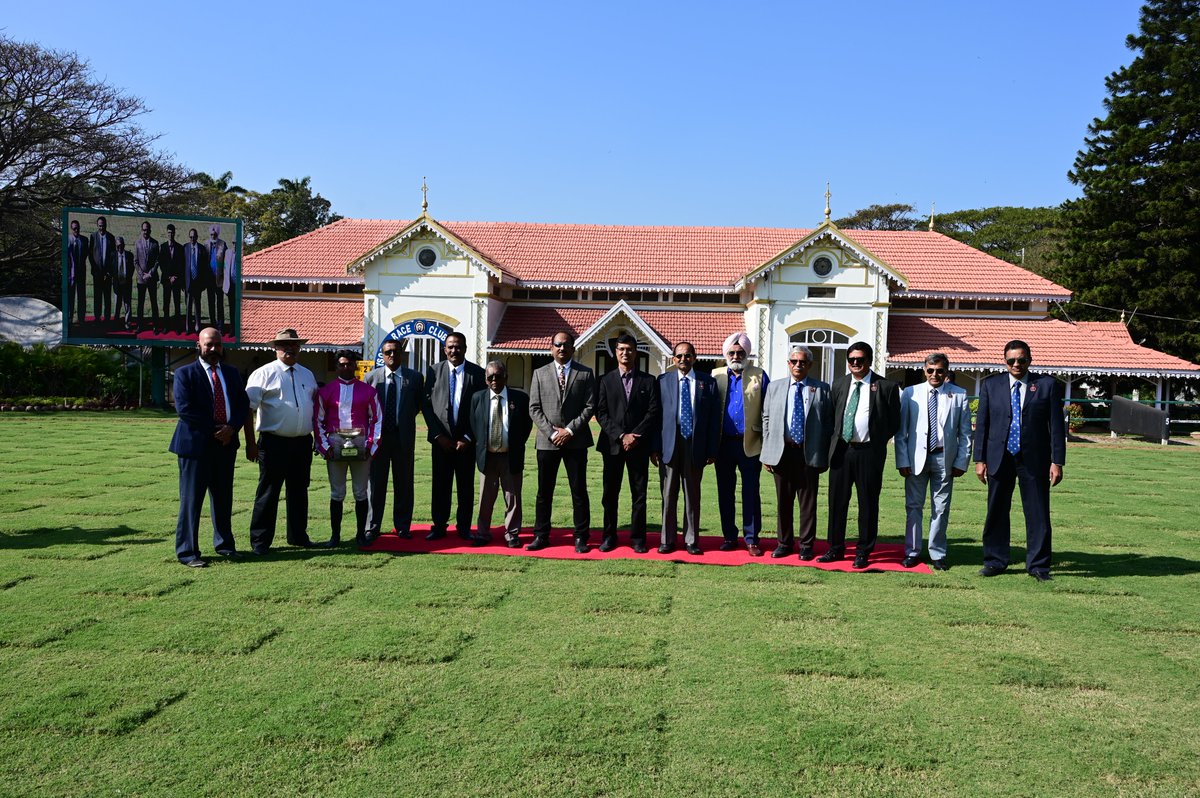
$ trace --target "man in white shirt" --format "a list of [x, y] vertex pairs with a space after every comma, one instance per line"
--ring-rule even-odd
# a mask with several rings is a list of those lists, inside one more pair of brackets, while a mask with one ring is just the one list
[[[293, 328], [280, 331], [274, 339], [276, 360], [260, 367], [249, 376], [246, 388], [250, 409], [244, 428], [248, 460], [259, 462], [259, 480], [250, 525], [251, 548], [255, 554], [267, 554], [274, 538], [280, 492], [286, 483], [287, 527], [288, 545], [307, 547], [314, 545], [307, 533], [308, 489], [313, 452], [313, 406], [319, 388], [312, 372], [297, 362], [300, 346], [308, 340], [301, 339]], [[258, 441], [255, 441], [255, 412], [257, 416]]]
[[482, 546], [492, 542], [490, 533], [492, 514], [497, 496], [502, 490], [505, 507], [504, 525], [506, 546], [517, 549], [522, 518], [521, 497], [526, 443], [532, 431], [532, 423], [529, 412], [529, 396], [524, 392], [507, 387], [507, 370], [502, 361], [494, 360], [486, 364], [485, 377], [488, 390], [476, 392], [472, 400], [470, 419], [475, 442], [476, 465], [481, 475], [476, 533], [471, 541], [474, 546]]

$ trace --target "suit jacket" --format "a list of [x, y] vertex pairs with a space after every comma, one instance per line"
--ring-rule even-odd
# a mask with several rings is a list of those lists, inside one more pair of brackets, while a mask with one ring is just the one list
[[[184, 458], [202, 458], [220, 446], [212, 436], [215, 432], [213, 390], [204, 368], [198, 359], [175, 371], [174, 384], [174, 395], [178, 421], [168, 450]], [[243, 381], [237, 369], [221, 363], [220, 372], [225, 383], [227, 424], [235, 430], [229, 446], [235, 449], [239, 446], [238, 433], [244, 425], [248, 412], [249, 404]]]
[[[515, 473], [523, 471], [525, 458], [525, 447], [533, 427], [530, 415], [530, 396], [524, 392], [508, 387], [508, 455], [510, 472]], [[493, 392], [489, 389], [475, 392], [471, 401], [470, 415], [471, 427], [475, 438], [476, 462], [479, 472], [485, 471], [488, 449], [488, 441]]]
[[[85, 280], [85, 272], [90, 255], [89, 239], [81, 235], [73, 238], [69, 233], [66, 247], [67, 251], [67, 268], [70, 274], [70, 284]], [[93, 276], [95, 276], [95, 269], [93, 265]], [[73, 269], [73, 274], [69, 271]]]
[[[823, 470], [829, 465], [830, 440], [833, 434], [833, 412], [830, 385], [809, 376], [806, 380], [809, 401], [805, 415], [804, 458], [807, 466]], [[777, 379], [769, 383], [763, 405], [763, 442], [760, 460], [764, 465], [777, 466], [781, 460], [787, 443], [786, 436], [790, 421], [787, 412], [788, 393], [792, 390], [793, 381], [790, 376], [786, 379]]]
[[158, 279], [158, 262], [159, 248], [157, 240], [152, 237], [148, 238], [139, 237], [134, 248], [134, 259], [136, 268], [137, 284], [142, 285], [147, 285], [156, 283]]
[[[742, 384], [744, 425], [743, 448], [746, 456], [752, 457], [760, 455], [762, 445], [762, 435], [763, 383], [765, 375], [761, 368], [748, 365], [742, 371]], [[722, 417], [723, 417], [728, 404], [729, 373], [727, 368], [721, 368], [713, 376], [716, 381]], [[724, 422], [722, 418], [721, 430], [724, 431]]]
[[[713, 377], [693, 369], [689, 374], [694, 398], [693, 419], [692, 456], [693, 466], [704, 466], [708, 460], [716, 457], [720, 439], [723, 408], [718, 396], [716, 382]], [[673, 463], [677, 434], [679, 430], [678, 417], [681, 402], [678, 370], [670, 370], [658, 377], [658, 383], [661, 413], [661, 423], [655, 430], [651, 444], [651, 452], [661, 454], [663, 463]]]
[[[911, 468], [913, 474], [924, 473], [928, 452], [928, 402], [931, 388], [926, 382], [904, 388], [900, 395], [901, 415], [900, 428], [895, 437], [895, 463], [897, 468]], [[948, 469], [966, 470], [970, 459], [971, 416], [966, 390], [947, 381], [939, 388], [938, 417], [939, 440], [944, 448], [945, 460]]]
[[[534, 371], [529, 399], [529, 414], [537, 429], [535, 448], [539, 450], [566, 450], [591, 448], [594, 441], [589, 422], [595, 411], [596, 397], [596, 380], [593, 370], [572, 360], [568, 371], [565, 390], [560, 393], [557, 374], [558, 365], [554, 361]], [[564, 447], [555, 446], [550, 440], [554, 427], [567, 428], [573, 435]]]
[[449, 379], [450, 364], [448, 360], [444, 360], [428, 370], [425, 380], [425, 400], [423, 412], [428, 429], [428, 439], [431, 443], [440, 435], [445, 435], [454, 441], [470, 439], [470, 411], [472, 399], [475, 393], [485, 389], [485, 369], [467, 360], [464, 365], [458, 417], [452, 425], [449, 416], [450, 406]]
[[[403, 451], [413, 451], [415, 447], [415, 419], [423, 406], [425, 393], [423, 379], [419, 373], [409, 368], [402, 367], [397, 370], [400, 392], [397, 401], [398, 424], [395, 440], [385, 431], [382, 435], [383, 443], [390, 445], [397, 444]], [[382, 411], [386, 413], [386, 395], [388, 368], [378, 367], [369, 372], [363, 381], [377, 391]]]
[[[1021, 414], [1020, 452], [1027, 467], [1035, 473], [1048, 473], [1050, 464], [1065, 465], [1066, 428], [1063, 411], [1063, 386], [1054, 377], [1029, 372]], [[988, 474], [995, 474], [1001, 464], [1006, 449], [1012, 414], [1009, 376], [1007, 372], [990, 376], [982, 381], [975, 429], [974, 448], [976, 462], [986, 462]]]
[[629, 401], [626, 400], [619, 369], [615, 368], [599, 380], [596, 407], [596, 417], [601, 429], [596, 444], [599, 451], [612, 455], [620, 454], [623, 450], [621, 442], [622, 435], [633, 432], [642, 436], [647, 454], [660, 422], [660, 402], [657, 379], [642, 371], [634, 371]]
[[174, 245], [174, 255], [172, 256], [170, 242], [165, 241], [160, 244], [158, 258], [164, 283], [172, 277], [177, 278], [175, 283], [176, 287], [184, 287], [179, 278], [184, 278], [184, 245], [177, 241]]
[[112, 257], [112, 271], [111, 276], [114, 286], [127, 287], [131, 285], [133, 276], [136, 270], [135, 262], [133, 253], [127, 250], [123, 252], [123, 262], [122, 259], [122, 253], [114, 253]]
[[[860, 400], [869, 400], [868, 429], [871, 447], [876, 450], [885, 450], [888, 442], [894, 437], [900, 427], [900, 408], [898, 384], [871, 371], [869, 385]], [[831, 391], [833, 407], [833, 424], [830, 451], [831, 458], [841, 436], [845, 406], [848, 400], [853, 380], [851, 374], [845, 374], [834, 381]]]
[[115, 236], [110, 232], [104, 233], [103, 238], [105, 242], [103, 259], [101, 263], [101, 234], [97, 231], [91, 234], [89, 238], [89, 249], [88, 253], [91, 264], [91, 272], [94, 278], [115, 276], [116, 247]]
[[[206, 290], [212, 283], [213, 277], [209, 262], [208, 249], [202, 244], [198, 243], [194, 245], [189, 242], [184, 245], [184, 285], [188, 292]], [[196, 258], [197, 276], [194, 282], [191, 276], [191, 263], [193, 258]]]

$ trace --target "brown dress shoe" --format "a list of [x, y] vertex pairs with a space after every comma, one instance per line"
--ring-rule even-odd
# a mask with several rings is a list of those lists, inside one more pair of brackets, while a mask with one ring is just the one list
[[747, 551], [750, 557], [760, 557], [764, 555], [761, 549], [757, 544], [747, 544]]

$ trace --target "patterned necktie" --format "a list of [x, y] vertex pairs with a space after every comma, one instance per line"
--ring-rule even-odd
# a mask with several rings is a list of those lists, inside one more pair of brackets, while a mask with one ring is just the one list
[[1013, 386], [1011, 397], [1011, 420], [1007, 443], [1007, 451], [1014, 456], [1020, 452], [1021, 417], [1021, 403], [1020, 392], [1021, 384], [1018, 380]]
[[191, 245], [190, 254], [191, 252], [190, 263], [190, 276], [191, 280], [196, 280], [198, 276], [198, 251], [196, 245]]
[[385, 395], [384, 418], [385, 427], [393, 431], [397, 426], [397, 406], [398, 390], [394, 372], [388, 375], [387, 380], [387, 386]]
[[451, 365], [449, 380], [449, 418], [452, 425], [454, 424], [456, 418], [455, 407], [455, 397], [457, 386], [457, 369]]
[[217, 371], [217, 367], [213, 366], [210, 370], [212, 378], [213, 388], [214, 420], [217, 426], [224, 426], [227, 422], [227, 414], [225, 397]]
[[927, 411], [928, 417], [928, 449], [933, 450], [940, 446], [938, 431], [938, 394], [937, 389], [933, 389], [930, 393], [928, 401]]
[[691, 439], [693, 432], [693, 413], [690, 384], [690, 378], [684, 377], [681, 381], [680, 387], [681, 391], [680, 406], [680, 426], [681, 436], [685, 439]]
[[855, 418], [859, 404], [860, 398], [861, 381], [856, 381], [854, 387], [854, 391], [845, 409], [843, 422], [842, 437], [844, 441], [848, 443], [852, 441], [855, 427]]
[[560, 393], [561, 394], [565, 392], [566, 382], [566, 366], [560, 366], [558, 369], [558, 382]]
[[629, 371], [621, 375], [624, 393], [627, 401], [629, 400], [631, 393], [633, 372]]
[[803, 382], [796, 381], [794, 387], [793, 404], [789, 428], [789, 434], [793, 443], [800, 444], [804, 442], [805, 426], [805, 420], [803, 394]]
[[503, 447], [503, 426], [501, 394], [493, 394], [493, 410], [490, 427], [488, 447], [490, 451], [497, 452]]

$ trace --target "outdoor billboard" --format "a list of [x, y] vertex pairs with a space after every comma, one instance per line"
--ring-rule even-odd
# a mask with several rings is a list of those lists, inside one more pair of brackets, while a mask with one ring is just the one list
[[202, 328], [219, 328], [227, 345], [240, 342], [242, 225], [240, 220], [193, 216], [165, 215], [66, 207], [62, 213], [63, 341], [69, 343], [151, 346], [190, 346]]

